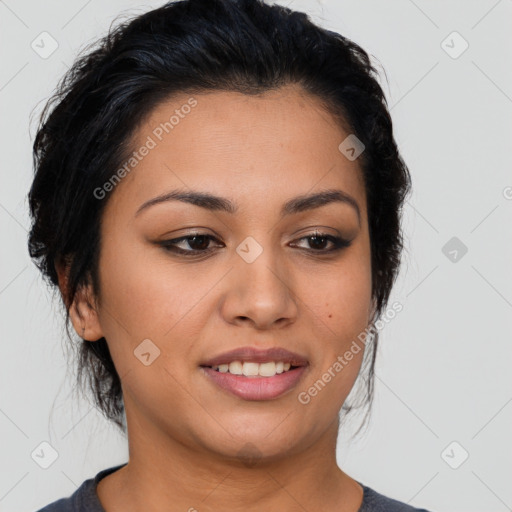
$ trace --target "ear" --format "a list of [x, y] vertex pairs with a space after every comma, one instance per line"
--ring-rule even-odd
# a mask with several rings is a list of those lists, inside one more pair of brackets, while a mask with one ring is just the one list
[[60, 291], [67, 309], [74, 328], [80, 338], [90, 341], [96, 341], [104, 337], [101, 327], [93, 291], [92, 284], [88, 283], [77, 290], [73, 302], [69, 305], [67, 285], [68, 287], [68, 277], [70, 265], [66, 264], [57, 264], [56, 267]]

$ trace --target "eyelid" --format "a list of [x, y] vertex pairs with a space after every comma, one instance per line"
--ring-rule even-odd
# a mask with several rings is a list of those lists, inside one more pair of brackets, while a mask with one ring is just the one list
[[351, 240], [342, 236], [329, 234], [329, 233], [319, 231], [315, 231], [314, 233], [309, 234], [300, 237], [294, 240], [298, 241], [305, 240], [312, 238], [322, 238], [328, 240], [334, 247], [326, 250], [304, 249], [306, 252], [320, 255], [325, 253], [325, 255], [340, 252], [344, 248], [350, 247], [352, 240]]
[[175, 248], [177, 253], [182, 253], [180, 254], [188, 253], [192, 254], [197, 253], [201, 253], [205, 254], [214, 249], [198, 250], [183, 250], [174, 246], [179, 243], [185, 242], [187, 239], [195, 237], [205, 237], [211, 240], [222, 243], [217, 237], [208, 233], [195, 231], [180, 236], [169, 239], [165, 239], [158, 242], [157, 243], [165, 248]]
[[[179, 256], [190, 257], [203, 255], [207, 255], [215, 250], [215, 248], [209, 247], [203, 250], [199, 249], [190, 249], [188, 250], [177, 247], [177, 244], [185, 242], [189, 239], [196, 237], [204, 237], [211, 241], [219, 242], [224, 245], [217, 236], [195, 230], [193, 232], [187, 233], [181, 236], [157, 242], [166, 250]], [[318, 249], [298, 248], [311, 255], [326, 256], [336, 254], [340, 252], [351, 245], [352, 240], [344, 237], [327, 233], [316, 228], [313, 232], [306, 233], [302, 236], [297, 237], [289, 243], [315, 238], [319, 238], [326, 239], [333, 246], [329, 249]]]

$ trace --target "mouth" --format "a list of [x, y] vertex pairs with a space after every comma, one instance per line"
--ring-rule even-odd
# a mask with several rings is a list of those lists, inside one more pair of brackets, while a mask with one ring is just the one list
[[[296, 367], [307, 366], [309, 363], [306, 357], [283, 348], [277, 347], [262, 350], [248, 346], [246, 347], [240, 347], [235, 349], [218, 355], [206, 361], [200, 362], [200, 366], [213, 368], [215, 367], [219, 368], [221, 372], [228, 366], [231, 372], [231, 364], [236, 362], [247, 363], [268, 364], [270, 363], [288, 365]], [[232, 367], [236, 372], [236, 366]]]
[[233, 362], [210, 366], [206, 365], [201, 365], [201, 367], [211, 369], [219, 373], [227, 373], [231, 375], [236, 375], [251, 378], [267, 378], [297, 369], [305, 365], [294, 365], [289, 362], [277, 361], [271, 361], [260, 363], [253, 361], [242, 361], [238, 360]]
[[201, 371], [214, 384], [230, 394], [246, 400], [270, 400], [275, 399], [287, 393], [296, 386], [306, 371], [309, 363], [305, 357], [282, 348], [276, 348], [264, 350], [258, 350], [251, 347], [243, 347], [217, 356], [200, 364]]

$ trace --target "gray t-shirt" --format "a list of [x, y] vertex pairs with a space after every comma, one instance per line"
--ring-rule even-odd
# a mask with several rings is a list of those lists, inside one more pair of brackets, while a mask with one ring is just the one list
[[[69, 497], [60, 499], [52, 503], [37, 511], [38, 512], [105, 512], [98, 498], [96, 491], [96, 487], [99, 481], [111, 473], [127, 464], [122, 464], [101, 471], [94, 477], [83, 482], [81, 486]], [[427, 510], [415, 508], [402, 502], [389, 498], [358, 482], [362, 487], [364, 492], [362, 505], [357, 512], [428, 512]]]

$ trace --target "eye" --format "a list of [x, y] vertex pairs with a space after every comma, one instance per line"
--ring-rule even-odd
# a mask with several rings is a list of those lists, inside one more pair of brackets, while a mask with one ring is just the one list
[[[213, 250], [210, 246], [210, 241], [215, 241], [219, 242], [216, 238], [208, 234], [192, 233], [192, 234], [178, 238], [159, 242], [159, 244], [167, 250], [174, 253], [190, 255], [206, 254]], [[190, 249], [186, 249], [187, 246]]]
[[[306, 251], [318, 253], [330, 253], [338, 251], [351, 245], [351, 241], [344, 238], [315, 231], [314, 233], [299, 239], [300, 240], [306, 240], [307, 242], [312, 248], [305, 248]], [[331, 244], [330, 249], [324, 249], [327, 244]]]
[[[217, 247], [221, 247], [225, 245], [212, 235], [196, 232], [185, 236], [173, 239], [158, 242], [165, 250], [177, 254], [187, 256], [205, 255], [216, 250], [211, 245], [211, 241], [217, 241]], [[305, 241], [310, 246], [301, 248], [310, 253], [324, 254], [336, 252], [351, 245], [351, 241], [340, 237], [316, 231], [308, 236], [300, 238], [299, 241]], [[295, 242], [291, 246], [298, 246]]]

